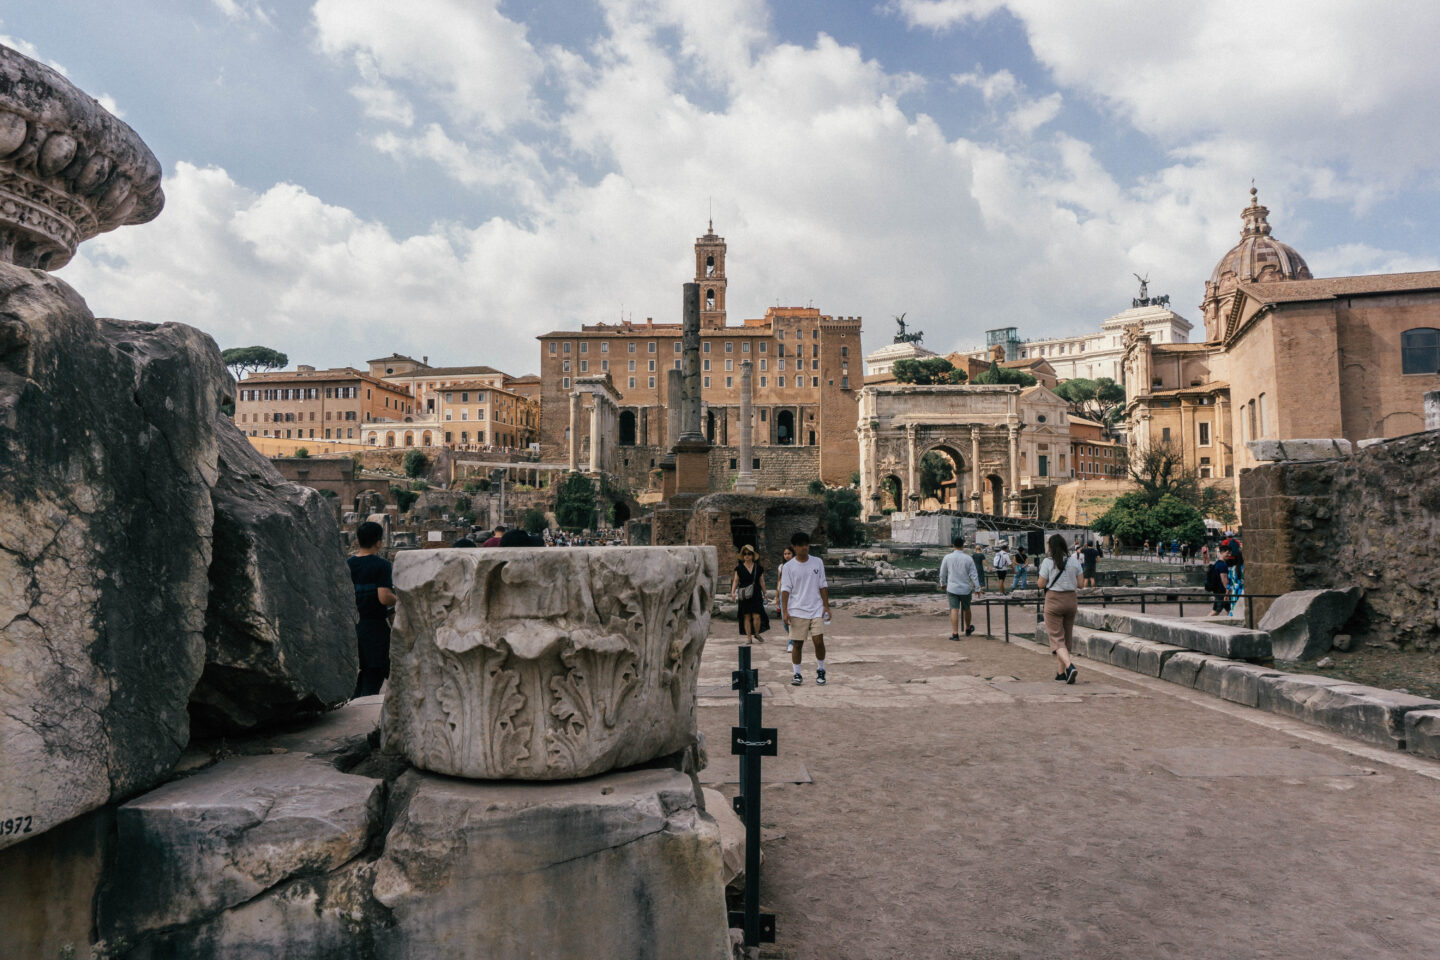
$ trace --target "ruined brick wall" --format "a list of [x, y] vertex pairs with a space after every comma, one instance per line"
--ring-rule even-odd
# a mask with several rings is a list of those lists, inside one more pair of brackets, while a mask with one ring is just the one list
[[[1372, 445], [1346, 460], [1265, 464], [1242, 472], [1240, 482], [1247, 593], [1279, 594], [1292, 590], [1359, 585], [1366, 591], [1361, 613], [1367, 638], [1419, 649], [1440, 650], [1440, 432], [1430, 431]], [[1257, 613], [1263, 614], [1269, 602], [1256, 600]]]
[[[759, 467], [753, 471], [759, 491], [786, 491], [797, 494], [804, 493], [809, 483], [820, 476], [820, 447], [758, 445], [753, 448], [753, 459], [758, 459]], [[639, 492], [648, 489], [650, 472], [664, 456], [664, 447], [635, 445], [618, 448], [617, 471], [631, 490]], [[739, 445], [717, 446], [711, 448], [709, 455], [710, 488], [712, 492], [727, 492], [731, 490], [734, 476], [738, 473]], [[848, 476], [842, 482], [848, 482]]]

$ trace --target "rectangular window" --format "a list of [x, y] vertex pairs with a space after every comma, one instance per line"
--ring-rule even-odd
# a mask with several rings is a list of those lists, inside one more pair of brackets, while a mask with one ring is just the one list
[[1265, 394], [1261, 393], [1258, 398], [1257, 415], [1259, 430], [1258, 437], [1264, 437], [1268, 435], [1269, 429], [1265, 413]]
[[463, 420], [468, 420], [468, 410], [462, 408], [460, 412], [460, 418], [463, 422]]
[[600, 344], [600, 353], [608, 353], [608, 342], [602, 341]]
[[601, 368], [602, 372], [609, 371], [608, 360], [601, 360]]
[[724, 347], [725, 345], [725, 351], [727, 354], [733, 352], [733, 342], [726, 341]]
[[[768, 378], [764, 376], [760, 376], [760, 385], [762, 388], [768, 386]], [[764, 418], [764, 413], [762, 410], [762, 421]]]
[[842, 384], [841, 386], [842, 390], [848, 390], [848, 376], [842, 376]]
[[563, 361], [562, 372], [569, 372], [571, 368], [571, 361], [567, 359]]
[[678, 354], [682, 352], [682, 344], [680, 340], [676, 340], [674, 343], [674, 352]]
[[656, 342], [650, 341], [647, 345], [647, 352], [653, 354], [656, 352]]
[[635, 346], [635, 342], [631, 341], [627, 343], [627, 352], [632, 353], [636, 353]]
[[628, 370], [633, 372], [636, 368], [636, 360], [630, 359], [628, 362]]
[[702, 342], [702, 352], [707, 354], [711, 352], [711, 344], [709, 340]]
[[649, 388], [654, 389], [656, 385], [656, 381], [655, 377], [649, 377], [648, 382]]
[[579, 352], [582, 354], [588, 353], [588, 342], [580, 342]]
[[710, 371], [710, 361], [708, 357], [703, 360], [703, 371]]
[[726, 358], [725, 363], [725, 368], [728, 372], [733, 370], [733, 359]]
[[812, 370], [819, 370], [820, 366], [818, 360], [812, 360]]
[[1166, 443], [1170, 442], [1171, 436], [1171, 429], [1165, 426], [1162, 430], [1162, 442]]
[[776, 329], [776, 338], [783, 341], [785, 332], [783, 329]]
[[759, 352], [763, 354], [768, 352], [768, 342], [762, 341], [759, 345]]
[[652, 359], [648, 361], [648, 369], [653, 372], [656, 368], [656, 360]]
[[747, 341], [742, 343], [741, 353], [751, 353], [751, 343]]
[[767, 422], [767, 412], [764, 408], [760, 412], [760, 422]]
[[565, 342], [563, 345], [563, 353], [567, 354], [571, 353], [571, 349], [572, 345], [570, 342]]
[[733, 378], [728, 376], [725, 379], [725, 384], [726, 388], [731, 388], [733, 385]]
[[812, 387], [819, 388], [819, 377], [812, 377]]
[[1209, 446], [1211, 442], [1210, 439], [1210, 423], [1201, 421], [1198, 425], [1198, 444], [1201, 446]]
[[818, 357], [819, 349], [817, 344], [812, 344], [812, 357]]
[[636, 384], [636, 378], [632, 376], [628, 378], [628, 384], [629, 388], [634, 388]]
[[548, 351], [551, 356], [555, 355], [557, 351], [556, 348], [556, 344], [553, 340], [548, 343]]
[[562, 378], [562, 388], [569, 389], [571, 384], [569, 376]]
[[777, 370], [784, 371], [786, 368], [786, 363], [784, 359], [778, 360]]
[[681, 360], [677, 359], [674, 362], [673, 369], [677, 370], [681, 370]]
[[841, 357], [848, 357], [848, 346], [842, 346], [841, 353]]
[[785, 376], [781, 376], [777, 378], [777, 386], [781, 388], [785, 386]]
[[760, 363], [760, 369], [763, 371], [768, 369], [768, 360], [763, 358], [759, 361]]
[[580, 372], [588, 372], [588, 360], [582, 359], [580, 362]]
[[710, 387], [710, 377], [703, 377], [703, 385], [706, 389]]
[[1256, 403], [1252, 399], [1247, 405], [1247, 412], [1249, 433], [1250, 439], [1258, 439], [1259, 435], [1256, 428]]

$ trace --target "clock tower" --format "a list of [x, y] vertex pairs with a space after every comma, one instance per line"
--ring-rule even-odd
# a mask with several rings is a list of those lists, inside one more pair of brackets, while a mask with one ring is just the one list
[[725, 265], [726, 245], [725, 240], [714, 233], [712, 220], [705, 235], [697, 239], [695, 244], [696, 264], [695, 282], [700, 285], [701, 297], [701, 328], [723, 328], [726, 324], [726, 282]]

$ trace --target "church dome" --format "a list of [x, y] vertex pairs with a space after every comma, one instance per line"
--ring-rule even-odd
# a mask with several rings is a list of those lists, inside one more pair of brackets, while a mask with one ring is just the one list
[[1243, 226], [1241, 241], [1220, 259], [1212, 273], [1209, 283], [1213, 295], [1222, 284], [1231, 288], [1238, 282], [1314, 279], [1305, 260], [1290, 246], [1273, 238], [1267, 219], [1268, 208], [1258, 203], [1256, 189], [1251, 187], [1251, 204], [1242, 211]]

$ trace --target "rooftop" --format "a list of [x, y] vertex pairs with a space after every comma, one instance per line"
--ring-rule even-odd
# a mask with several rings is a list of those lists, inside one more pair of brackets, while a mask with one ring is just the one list
[[1431, 271], [1295, 280], [1274, 281], [1263, 283], [1242, 283], [1239, 288], [1249, 297], [1261, 303], [1274, 303], [1330, 300], [1342, 297], [1440, 289], [1440, 270]]

